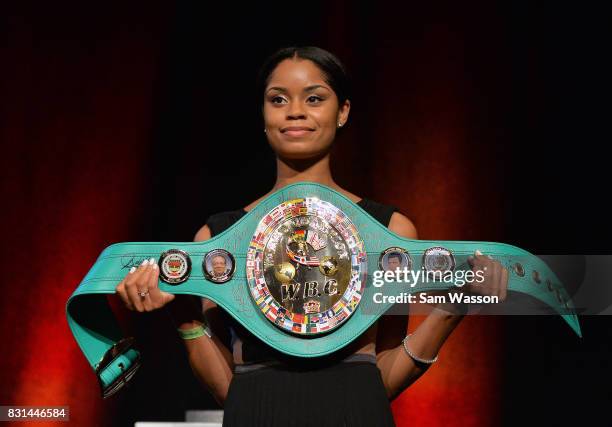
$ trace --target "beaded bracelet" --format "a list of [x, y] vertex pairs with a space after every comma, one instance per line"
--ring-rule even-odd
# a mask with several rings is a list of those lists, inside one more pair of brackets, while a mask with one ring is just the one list
[[428, 364], [432, 364], [437, 361], [438, 357], [438, 355], [437, 355], [432, 359], [423, 359], [416, 356], [409, 350], [406, 344], [407, 341], [412, 334], [408, 334], [402, 341], [402, 342], [404, 349], [409, 356], [416, 361], [421, 363]]

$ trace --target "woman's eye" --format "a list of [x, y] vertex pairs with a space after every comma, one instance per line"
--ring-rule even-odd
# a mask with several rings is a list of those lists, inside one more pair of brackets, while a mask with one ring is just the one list
[[312, 95], [307, 98], [307, 101], [312, 102], [319, 102], [323, 100], [321, 97], [314, 95]]
[[269, 100], [274, 104], [278, 104], [284, 101], [282, 97], [278, 96], [275, 96]]

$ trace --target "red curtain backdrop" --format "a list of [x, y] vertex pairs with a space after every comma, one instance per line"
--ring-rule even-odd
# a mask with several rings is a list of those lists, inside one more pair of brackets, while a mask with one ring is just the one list
[[[148, 184], [151, 173], [149, 165], [155, 82], [157, 78], [160, 44], [164, 38], [168, 10], [152, 5], [142, 9], [126, 4], [98, 8], [75, 4], [65, 7], [39, 2], [8, 13], [3, 18], [1, 127], [3, 180], [2, 187], [4, 237], [8, 237], [2, 268], [20, 267], [2, 284], [3, 294], [0, 304], [4, 350], [0, 399], [3, 405], [70, 405], [71, 425], [113, 425], [113, 402], [102, 402], [96, 379], [71, 335], [64, 314], [65, 302], [105, 246], [138, 235], [139, 221], [147, 216], [139, 210], [142, 201], [154, 193]], [[42, 422], [35, 425], [58, 425]]]
[[[64, 303], [102, 250], [112, 242], [156, 239], [155, 225], [164, 222], [153, 210], [165, 201], [173, 219], [190, 210], [190, 219], [171, 240], [189, 239], [207, 218], [195, 211], [205, 205], [208, 213], [239, 207], [232, 205], [217, 206], [203, 194], [197, 202], [179, 197], [184, 188], [168, 194], [153, 185], [157, 182], [178, 179], [156, 166], [206, 168], [206, 162], [191, 158], [189, 153], [219, 149], [208, 131], [215, 124], [204, 114], [191, 131], [190, 152], [176, 152], [160, 125], [168, 108], [164, 103], [172, 98], [170, 79], [181, 80], [171, 72], [177, 32], [177, 5], [167, 2], [56, 5], [43, 1], [10, 8], [3, 18], [0, 135], [2, 140], [4, 257], [0, 313], [4, 346], [0, 403], [20, 405], [69, 405], [73, 425], [128, 425], [130, 408], [124, 408], [129, 390], [106, 402], [100, 398], [96, 379], [72, 337], [65, 320]], [[497, 190], [503, 181], [504, 158], [499, 156], [504, 140], [488, 111], [491, 96], [501, 105], [506, 94], [495, 81], [504, 79], [502, 61], [490, 48], [504, 42], [492, 11], [481, 1], [478, 14], [433, 11], [415, 7], [412, 12], [381, 6], [373, 10], [353, 10], [350, 2], [318, 7], [313, 39], [302, 17], [301, 37], [337, 53], [354, 70], [356, 99], [350, 123], [335, 147], [334, 168], [339, 182], [355, 193], [397, 206], [416, 223], [421, 239], [503, 240], [502, 194]], [[397, 426], [479, 426], [496, 424], [499, 415], [499, 369], [505, 347], [498, 319], [467, 318], [447, 341], [436, 364], [392, 404]], [[223, 38], [231, 31], [218, 23], [219, 39], [199, 40], [191, 55], [202, 56], [213, 43], [215, 51], [232, 50], [238, 64], [248, 41]], [[199, 98], [193, 108], [198, 114], [209, 110], [206, 84], [192, 88]], [[224, 75], [224, 64], [210, 62], [216, 82], [231, 84]], [[267, 51], [284, 44], [288, 37], [266, 35]], [[235, 19], [231, 15], [202, 17], [202, 26]], [[234, 73], [250, 86], [255, 70]], [[187, 190], [196, 191], [201, 183], [191, 181]], [[139, 400], [145, 414], [149, 395]], [[128, 325], [134, 317], [119, 310]], [[254, 127], [244, 132], [257, 138]], [[418, 319], [411, 319], [410, 330], [415, 328]], [[251, 36], [237, 30], [242, 39]], [[137, 375], [153, 375], [145, 369]]]

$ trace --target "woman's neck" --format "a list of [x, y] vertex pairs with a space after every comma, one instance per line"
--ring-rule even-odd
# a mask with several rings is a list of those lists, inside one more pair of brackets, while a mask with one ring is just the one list
[[328, 153], [317, 158], [304, 160], [288, 160], [277, 157], [277, 178], [274, 187], [266, 194], [244, 208], [247, 212], [257, 205], [259, 202], [271, 194], [284, 187], [293, 183], [305, 181], [319, 183], [327, 186], [345, 195], [357, 203], [361, 198], [341, 188], [333, 179], [330, 168], [330, 155]]
[[277, 165], [277, 177], [276, 182], [271, 192], [274, 192], [288, 185], [298, 182], [306, 181], [319, 183], [335, 189], [340, 188], [333, 179], [330, 168], [330, 155], [328, 153], [320, 157], [303, 160], [290, 160], [277, 157], [276, 161]]

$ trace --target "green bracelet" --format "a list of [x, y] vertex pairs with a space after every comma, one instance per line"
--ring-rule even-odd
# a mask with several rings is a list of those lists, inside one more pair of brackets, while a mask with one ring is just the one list
[[205, 335], [210, 338], [211, 336], [210, 332], [208, 327], [205, 328], [201, 325], [194, 328], [185, 330], [177, 329], [181, 338], [187, 340], [194, 339]]

